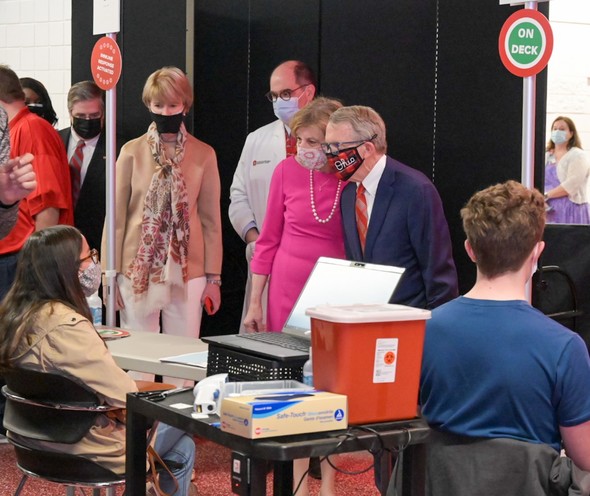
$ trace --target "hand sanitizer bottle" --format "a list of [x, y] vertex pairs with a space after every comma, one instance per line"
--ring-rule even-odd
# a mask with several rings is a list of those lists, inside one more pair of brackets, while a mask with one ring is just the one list
[[313, 386], [313, 377], [312, 354], [312, 349], [310, 346], [309, 351], [309, 359], [304, 363], [303, 368], [303, 383], [309, 386]]
[[90, 308], [92, 316], [94, 326], [102, 325], [102, 301], [97, 292], [88, 297], [87, 298], [87, 302]]

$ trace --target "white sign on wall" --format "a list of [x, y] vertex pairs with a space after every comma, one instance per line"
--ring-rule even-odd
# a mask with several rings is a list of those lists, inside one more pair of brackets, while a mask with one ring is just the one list
[[118, 33], [120, 30], [120, 0], [93, 0], [93, 34], [96, 35], [114, 33]]

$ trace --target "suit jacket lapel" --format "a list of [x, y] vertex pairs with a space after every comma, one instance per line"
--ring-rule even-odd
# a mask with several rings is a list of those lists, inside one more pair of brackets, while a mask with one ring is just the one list
[[59, 131], [59, 134], [61, 138], [64, 143], [66, 150], [66, 155], [68, 151], [69, 140], [71, 135], [71, 128], [69, 127], [63, 129]]
[[378, 185], [375, 200], [372, 208], [367, 235], [365, 250], [365, 255], [370, 257], [378, 235], [386, 218], [389, 206], [393, 198], [395, 175], [395, 170], [390, 158], [387, 157], [386, 165]]
[[[106, 177], [105, 144], [105, 134], [103, 130], [98, 140], [92, 156], [88, 165], [85, 178], [80, 193], [80, 197], [85, 196], [85, 191], [88, 187], [91, 192], [92, 190], [91, 196], [95, 197], [97, 192], [104, 189], [105, 177]], [[98, 191], [97, 188], [101, 188]], [[80, 205], [80, 199], [78, 203]]]

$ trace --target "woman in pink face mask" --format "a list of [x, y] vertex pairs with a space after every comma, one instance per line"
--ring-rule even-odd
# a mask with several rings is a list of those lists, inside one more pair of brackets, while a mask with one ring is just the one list
[[[320, 146], [325, 140], [325, 131], [330, 115], [342, 106], [340, 102], [325, 98], [317, 98], [294, 115], [290, 125], [293, 134], [297, 139], [297, 155], [283, 160], [275, 169], [271, 182], [266, 217], [255, 247], [251, 265], [253, 275], [250, 301], [244, 324], [248, 332], [270, 331], [275, 332], [281, 331], [317, 259], [321, 256], [345, 258], [342, 221], [340, 210], [340, 194], [345, 183], [334, 175]], [[322, 462], [322, 495], [334, 494], [335, 471], [326, 462]], [[294, 467], [294, 481], [296, 486], [307, 471], [308, 460], [296, 460]], [[265, 321], [262, 308], [262, 295], [264, 287], [269, 279], [268, 304], [268, 314]], [[305, 480], [296, 493], [304, 496], [308, 494]]]
[[[265, 221], [256, 245], [251, 265], [253, 276], [253, 285], [248, 312], [243, 323], [249, 332], [267, 331], [280, 332], [317, 259], [321, 256], [345, 258], [341, 217], [339, 205], [343, 182], [330, 172], [326, 157], [321, 148], [329, 116], [342, 105], [338, 101], [319, 97], [299, 111], [290, 123], [293, 135], [297, 137], [297, 155], [283, 160], [276, 168], [272, 178]], [[263, 290], [269, 278], [268, 315], [264, 318], [261, 301]]]

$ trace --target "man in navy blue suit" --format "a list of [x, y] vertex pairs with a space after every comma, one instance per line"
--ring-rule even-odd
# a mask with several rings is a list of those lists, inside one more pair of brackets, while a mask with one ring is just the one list
[[326, 142], [322, 146], [334, 171], [342, 180], [351, 180], [342, 192], [341, 205], [347, 257], [351, 260], [402, 267], [407, 270], [390, 302], [432, 309], [458, 296], [457, 276], [452, 254], [451, 240], [440, 197], [431, 181], [421, 173], [387, 156], [386, 128], [382, 118], [372, 108], [360, 106], [339, 108], [330, 118], [326, 131]]

